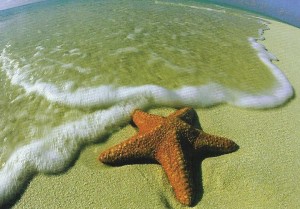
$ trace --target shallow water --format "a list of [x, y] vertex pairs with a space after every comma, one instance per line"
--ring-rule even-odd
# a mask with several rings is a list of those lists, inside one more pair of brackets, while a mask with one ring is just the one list
[[[256, 54], [247, 41], [248, 37], [258, 37], [257, 30], [263, 27], [256, 19], [238, 13], [234, 14], [221, 8], [213, 8], [217, 11], [207, 10], [199, 3], [191, 7], [177, 3], [173, 3], [146, 1], [113, 1], [109, 3], [105, 1], [90, 1], [86, 2], [77, 1], [73, 3], [55, 4], [21, 13], [13, 16], [10, 24], [6, 27], [2, 45], [11, 44], [8, 50], [11, 54], [10, 58], [19, 62], [20, 67], [29, 65], [26, 71], [32, 78], [31, 82], [38, 80], [57, 84], [62, 88], [66, 86], [73, 90], [79, 87], [86, 87], [111, 84], [119, 86], [127, 85], [134, 86], [148, 84], [153, 84], [171, 88], [178, 88], [184, 85], [197, 85], [206, 84], [213, 81], [236, 89], [255, 92], [265, 88], [272, 87], [272, 75], [262, 63], [258, 62]], [[266, 82], [261, 82], [261, 76], [265, 78]], [[251, 79], [244, 79], [251, 74]]]
[[[130, 112], [136, 108], [144, 108], [152, 105], [181, 106], [185, 105], [196, 106], [208, 106], [223, 102], [249, 107], [268, 107], [280, 104], [288, 98], [291, 93], [281, 86], [289, 86], [284, 79], [278, 79], [271, 70], [273, 64], [268, 66], [258, 58], [265, 56], [260, 45], [255, 47], [255, 40], [249, 43], [249, 37], [260, 37], [259, 29], [267, 27], [256, 18], [244, 12], [225, 8], [214, 5], [191, 1], [92, 1], [52, 1], [0, 12], [0, 78], [1, 114], [0, 129], [0, 162], [4, 166], [1, 175], [9, 178], [8, 168], [24, 155], [30, 166], [18, 168], [6, 185], [0, 185], [0, 201], [6, 196], [1, 197], [1, 192], [17, 179], [30, 173], [59, 171], [67, 164], [82, 144], [97, 141], [102, 136], [129, 120]], [[278, 87], [282, 97], [273, 96], [272, 90]], [[265, 62], [272, 58], [266, 55]], [[5, 163], [12, 152], [13, 154], [9, 161]], [[20, 146], [19, 153], [13, 151]], [[269, 93], [270, 99], [264, 100]], [[32, 171], [32, 162], [36, 170]]]

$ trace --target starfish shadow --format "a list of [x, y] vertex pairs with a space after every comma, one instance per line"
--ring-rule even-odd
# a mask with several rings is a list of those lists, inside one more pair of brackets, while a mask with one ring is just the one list
[[[208, 158], [221, 156], [226, 154], [211, 153], [210, 151], [210, 153], [206, 152], [208, 153], [203, 153], [203, 155], [199, 157], [194, 157], [191, 165], [192, 169], [191, 169], [193, 176], [193, 181], [194, 191], [195, 191], [191, 207], [195, 206], [196, 205], [200, 202], [203, 197], [205, 191], [204, 191], [203, 187], [202, 168], [202, 162], [206, 159]], [[124, 163], [118, 163], [113, 165], [113, 167], [122, 166], [132, 165], [143, 164], [155, 164], [159, 165], [159, 163], [151, 159], [147, 159], [145, 158], [143, 159], [137, 159], [133, 161]]]
[[193, 174], [194, 187], [195, 193], [193, 198], [192, 205], [193, 206], [197, 205], [201, 200], [203, 196], [204, 192], [203, 186], [202, 171], [202, 161], [206, 158], [202, 158], [202, 157], [198, 159], [194, 159], [193, 162], [194, 166], [192, 166], [192, 171], [194, 175]]
[[98, 158], [103, 163], [112, 166], [119, 166], [132, 164], [159, 163], [162, 167], [178, 201], [184, 205], [189, 206], [194, 205], [202, 199], [204, 191], [203, 186], [201, 165], [204, 159], [210, 157], [214, 157], [233, 152], [238, 149], [238, 145], [234, 142], [226, 138], [205, 133], [201, 127], [197, 113], [194, 109], [186, 107], [176, 111], [166, 117], [150, 114], [136, 109], [132, 116], [131, 125], [138, 129], [137, 134], [107, 150], [101, 153]]
[[205, 159], [213, 157], [216, 157], [221, 156], [226, 154], [224, 152], [224, 154], [209, 152], [204, 152], [202, 156], [198, 157], [199, 158], [195, 157], [193, 158], [193, 162], [192, 171], [194, 175], [193, 176], [194, 186], [195, 194], [193, 198], [193, 204], [190, 206], [194, 206], [196, 205], [200, 202], [203, 197], [205, 191], [204, 191], [203, 187], [202, 168], [202, 163]]

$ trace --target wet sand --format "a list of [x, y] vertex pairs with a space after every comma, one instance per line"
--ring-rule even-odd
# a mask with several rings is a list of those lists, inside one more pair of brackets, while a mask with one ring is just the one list
[[[298, 178], [300, 171], [299, 161], [300, 157], [299, 149], [300, 145], [300, 101], [297, 96], [300, 89], [299, 74], [300, 58], [300, 29], [271, 20], [270, 30], [265, 32], [266, 39], [263, 43], [271, 53], [277, 56], [280, 61], [275, 64], [285, 73], [295, 90], [295, 98], [285, 105], [274, 109], [264, 110], [256, 110], [242, 109], [227, 105], [221, 105], [206, 109], [197, 109], [201, 125], [206, 132], [224, 136], [234, 140], [240, 147], [237, 152], [221, 156], [206, 159], [199, 165], [194, 165], [199, 167], [200, 179], [196, 186], [199, 190], [195, 203], [195, 208], [296, 208], [300, 203], [300, 179]], [[31, 182], [23, 195], [13, 208], [167, 208], [180, 208], [184, 207], [175, 199], [172, 190], [162, 169], [159, 165], [131, 165], [119, 167], [112, 167], [106, 166], [97, 161], [97, 157], [100, 152], [124, 140], [134, 134], [136, 130], [128, 126], [111, 136], [104, 142], [86, 147], [81, 153], [74, 166], [64, 173], [59, 175], [38, 175]], [[161, 108], [152, 110], [151, 113], [166, 115], [174, 110]]]

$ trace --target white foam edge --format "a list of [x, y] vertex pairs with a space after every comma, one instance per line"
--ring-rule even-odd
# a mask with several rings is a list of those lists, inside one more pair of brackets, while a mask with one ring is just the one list
[[265, 25], [266, 27], [259, 30], [259, 37], [257, 38], [250, 37], [248, 40], [253, 48], [257, 51], [257, 54], [259, 58], [270, 70], [272, 74], [276, 80], [276, 85], [272, 89], [264, 91], [259, 94], [248, 94], [240, 92], [237, 92], [237, 94], [240, 94], [240, 99], [237, 99], [233, 104], [240, 107], [251, 108], [270, 108], [278, 106], [284, 103], [294, 95], [294, 91], [286, 76], [284, 74], [272, 61], [278, 61], [277, 57], [271, 53], [267, 51], [266, 47], [262, 44], [258, 43], [258, 41], [264, 41], [265, 39], [263, 36], [265, 30], [269, 30], [268, 24], [272, 23], [260, 19], [261, 24]]
[[[212, 83], [206, 85], [195, 87], [184, 87], [177, 90], [169, 90], [159, 86], [151, 85], [147, 85], [139, 87], [121, 87], [117, 88], [110, 86], [102, 86], [94, 88], [79, 89], [74, 92], [65, 92], [60, 90], [55, 85], [39, 82], [32, 84], [26, 82], [27, 75], [21, 72], [17, 64], [7, 56], [4, 49], [0, 57], [2, 63], [2, 67], [13, 84], [21, 86], [25, 89], [27, 93], [35, 93], [44, 97], [50, 101], [77, 107], [91, 107], [112, 106], [110, 109], [93, 113], [84, 117], [80, 120], [57, 127], [47, 136], [22, 147], [15, 151], [4, 165], [0, 172], [0, 207], [15, 196], [29, 179], [33, 175], [37, 173], [56, 173], [65, 169], [68, 164], [80, 149], [83, 144], [95, 141], [104, 135], [114, 130], [122, 124], [128, 122], [131, 112], [137, 108], [143, 108], [151, 105], [174, 106], [191, 106], [195, 107], [212, 105], [217, 103], [226, 102], [240, 107], [263, 108], [278, 106], [284, 102], [293, 95], [293, 90], [287, 79], [277, 66], [272, 63], [274, 56], [267, 52], [264, 46], [256, 41], [262, 38], [249, 38], [251, 45], [258, 53], [259, 58], [269, 67], [272, 73], [277, 80], [277, 84], [273, 89], [257, 94], [251, 94], [226, 88], [218, 84]], [[87, 122], [92, 120], [92, 124]], [[13, 66], [14, 70], [10, 69]]]
[[189, 5], [181, 3], [175, 3], [169, 2], [157, 1], [157, 0], [153, 2], [156, 4], [164, 5], [173, 6], [182, 7], [186, 7], [194, 9], [198, 9], [203, 10], [216, 12], [225, 13], [227, 12], [224, 10], [224, 7], [220, 7], [220, 6], [218, 7], [222, 9], [215, 9], [207, 7], [201, 6], [197, 6]]
[[0, 209], [4, 206], [16, 196], [22, 187], [37, 173], [57, 173], [62, 171], [74, 160], [74, 156], [79, 152], [81, 147], [85, 144], [98, 141], [105, 135], [114, 131], [128, 122], [134, 109], [139, 108], [145, 108], [150, 103], [143, 98], [136, 98], [138, 102], [124, 102], [114, 106], [109, 109], [97, 111], [85, 116], [80, 120], [65, 124], [55, 128], [45, 138], [33, 141], [27, 145], [19, 148], [13, 153], [0, 171]]
[[262, 44], [258, 43], [258, 40], [262, 40], [263, 31], [259, 31], [260, 38], [249, 38], [249, 41], [258, 54], [259, 59], [268, 67], [276, 80], [276, 83], [273, 88], [254, 94], [240, 91], [226, 87], [216, 83], [211, 83], [200, 86], [187, 86], [174, 90], [170, 90], [160, 86], [152, 85], [115, 87], [111, 85], [104, 85], [96, 87], [79, 88], [73, 91], [67, 91], [71, 88], [60, 88], [54, 84], [38, 81], [32, 83], [28, 82], [29, 76], [26, 72], [30, 71], [30, 64], [19, 68], [19, 63], [14, 60], [10, 59], [4, 48], [0, 56], [0, 64], [2, 61], [2, 69], [13, 85], [17, 85], [23, 87], [28, 94], [33, 93], [41, 96], [45, 98], [49, 101], [73, 107], [84, 108], [101, 108], [110, 106], [137, 96], [147, 98], [155, 103], [152, 105], [167, 106], [183, 106], [204, 107], [214, 105], [220, 103], [228, 103], [237, 106], [247, 108], [268, 108], [275, 107], [282, 104], [293, 95], [293, 89], [288, 80], [276, 65], [271, 62], [278, 59], [275, 56], [268, 52]]

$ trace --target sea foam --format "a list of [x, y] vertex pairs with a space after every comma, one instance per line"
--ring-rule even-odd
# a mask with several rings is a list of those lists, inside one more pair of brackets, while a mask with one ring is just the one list
[[37, 173], [57, 173], [63, 171], [66, 167], [74, 158], [82, 146], [86, 144], [98, 141], [102, 136], [110, 133], [126, 123], [130, 119], [130, 115], [136, 107], [145, 108], [150, 103], [143, 98], [136, 98], [137, 102], [125, 102], [118, 104], [107, 110], [100, 110], [85, 116], [80, 120], [62, 125], [53, 129], [45, 138], [34, 141], [18, 149], [13, 153], [0, 172], [0, 207], [13, 198], [17, 194], [27, 181]]
[[253, 94], [232, 89], [213, 82], [205, 85], [197, 86], [185, 86], [181, 88], [173, 90], [156, 85], [128, 86], [116, 87], [112, 85], [103, 85], [96, 87], [77, 88], [75, 91], [69, 91], [54, 84], [40, 81], [30, 82], [30, 76], [28, 75], [31, 65], [26, 65], [20, 68], [19, 61], [11, 59], [6, 47], [2, 52], [0, 56], [0, 61], [2, 64], [2, 69], [6, 75], [11, 81], [12, 84], [23, 87], [27, 93], [32, 93], [37, 94], [45, 98], [49, 101], [58, 103], [72, 107], [85, 108], [99, 108], [111, 106], [125, 100], [130, 100], [135, 97], [144, 97], [152, 101], [154, 106], [184, 106], [205, 107], [221, 103], [226, 103], [241, 107], [250, 108], [268, 108], [275, 107], [283, 103], [293, 95], [293, 90], [289, 82], [285, 76], [280, 70], [272, 61], [277, 59], [274, 55], [268, 52], [262, 44], [257, 41], [263, 39], [262, 33], [266, 29], [260, 29], [258, 38], [249, 37], [249, 41], [258, 54], [259, 59], [268, 66], [277, 82], [272, 88], [259, 93]]
[[73, 91], [69, 91], [68, 88], [62, 88], [53, 84], [39, 81], [31, 82], [29, 76], [26, 72], [31, 68], [30, 64], [20, 68], [18, 61], [12, 58], [5, 47], [0, 56], [0, 61], [2, 70], [13, 85], [17, 85], [21, 87], [29, 94], [36, 94], [43, 97], [49, 101], [77, 108], [110, 108], [105, 110], [101, 110], [91, 113], [76, 121], [62, 125], [52, 130], [50, 134], [41, 139], [36, 140], [16, 150], [7, 161], [0, 172], [0, 206], [2, 206], [17, 195], [28, 180], [38, 173], [57, 173], [67, 168], [82, 146], [89, 143], [98, 141], [103, 136], [113, 131], [130, 120], [130, 116], [133, 110], [137, 108], [143, 109], [153, 106], [167, 106], [176, 107], [181, 106], [204, 107], [214, 105], [220, 103], [227, 103], [241, 107], [254, 108], [268, 108], [277, 106], [283, 103], [293, 95], [293, 90], [287, 79], [277, 66], [272, 63], [272, 60], [277, 60], [275, 56], [266, 51], [265, 47], [256, 41], [263, 39], [263, 28], [258, 38], [249, 38], [249, 42], [257, 52], [259, 57], [270, 69], [277, 81], [273, 88], [256, 94], [252, 94], [228, 88], [216, 83], [210, 83], [206, 85], [198, 86], [185, 86], [179, 89], [171, 90], [160, 86], [152, 85], [115, 87], [111, 85], [85, 88], [79, 88]]

